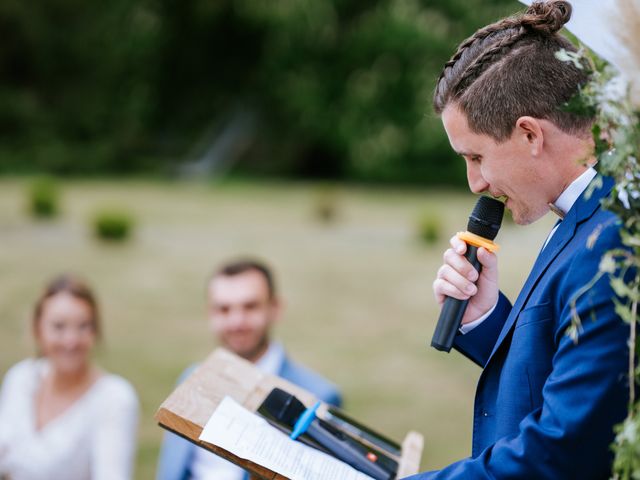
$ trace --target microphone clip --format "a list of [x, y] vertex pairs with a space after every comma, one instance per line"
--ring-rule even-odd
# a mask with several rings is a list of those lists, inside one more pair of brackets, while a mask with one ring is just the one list
[[306, 409], [296, 422], [290, 436], [291, 440], [296, 440], [300, 435], [305, 433], [308, 429], [311, 424], [316, 417], [316, 412], [322, 402], [318, 401], [313, 406]]

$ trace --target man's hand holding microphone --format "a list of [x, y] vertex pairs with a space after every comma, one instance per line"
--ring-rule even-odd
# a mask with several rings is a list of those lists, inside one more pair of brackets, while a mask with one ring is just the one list
[[481, 318], [492, 310], [497, 303], [499, 294], [497, 260], [495, 253], [499, 248], [493, 241], [500, 227], [504, 211], [504, 204], [492, 197], [480, 197], [469, 219], [467, 231], [459, 233], [450, 239], [451, 248], [447, 249], [443, 256], [444, 263], [439, 269], [433, 285], [434, 294], [442, 309], [431, 343], [434, 348], [448, 352], [461, 325], [466, 324]]

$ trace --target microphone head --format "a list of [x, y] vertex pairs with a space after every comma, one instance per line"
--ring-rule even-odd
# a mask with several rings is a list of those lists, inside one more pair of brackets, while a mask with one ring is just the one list
[[263, 411], [269, 415], [275, 420], [291, 428], [293, 428], [298, 419], [306, 409], [303, 403], [293, 395], [279, 388], [274, 388], [265, 399], [260, 407], [260, 411]]
[[481, 196], [478, 200], [469, 218], [467, 229], [469, 232], [489, 240], [494, 240], [500, 228], [504, 212], [504, 203], [494, 198], [486, 196]]

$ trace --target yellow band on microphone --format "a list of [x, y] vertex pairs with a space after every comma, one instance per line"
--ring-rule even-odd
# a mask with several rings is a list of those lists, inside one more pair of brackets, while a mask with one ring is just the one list
[[492, 241], [467, 231], [462, 232], [458, 232], [457, 237], [467, 243], [473, 245], [477, 247], [483, 247], [489, 251], [493, 253], [499, 252], [500, 246]]

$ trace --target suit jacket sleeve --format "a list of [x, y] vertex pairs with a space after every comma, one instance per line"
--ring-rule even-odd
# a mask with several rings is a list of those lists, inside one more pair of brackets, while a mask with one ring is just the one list
[[481, 367], [484, 367], [487, 362], [503, 326], [511, 310], [511, 305], [508, 299], [500, 291], [498, 302], [493, 312], [479, 325], [468, 333], [464, 334], [458, 333], [454, 342], [454, 348]]
[[[608, 277], [604, 276], [589, 290], [578, 297], [575, 311], [582, 321], [582, 329], [576, 344], [565, 334], [573, 315], [571, 301], [598, 270], [598, 264], [605, 248], [596, 251], [583, 248], [575, 254], [550, 306], [558, 316], [553, 330], [555, 349], [551, 371], [544, 383], [542, 407], [533, 411], [521, 421], [516, 435], [501, 438], [474, 458], [466, 458], [439, 471], [423, 473], [410, 478], [417, 480], [430, 479], [572, 479], [609, 478], [612, 455], [609, 447], [614, 437], [612, 426], [624, 419], [627, 401], [628, 326], [615, 313], [613, 299], [615, 295], [610, 286]], [[602, 231], [598, 242], [608, 246], [619, 244], [617, 226]], [[540, 318], [533, 321], [545, 321], [550, 319]]]

